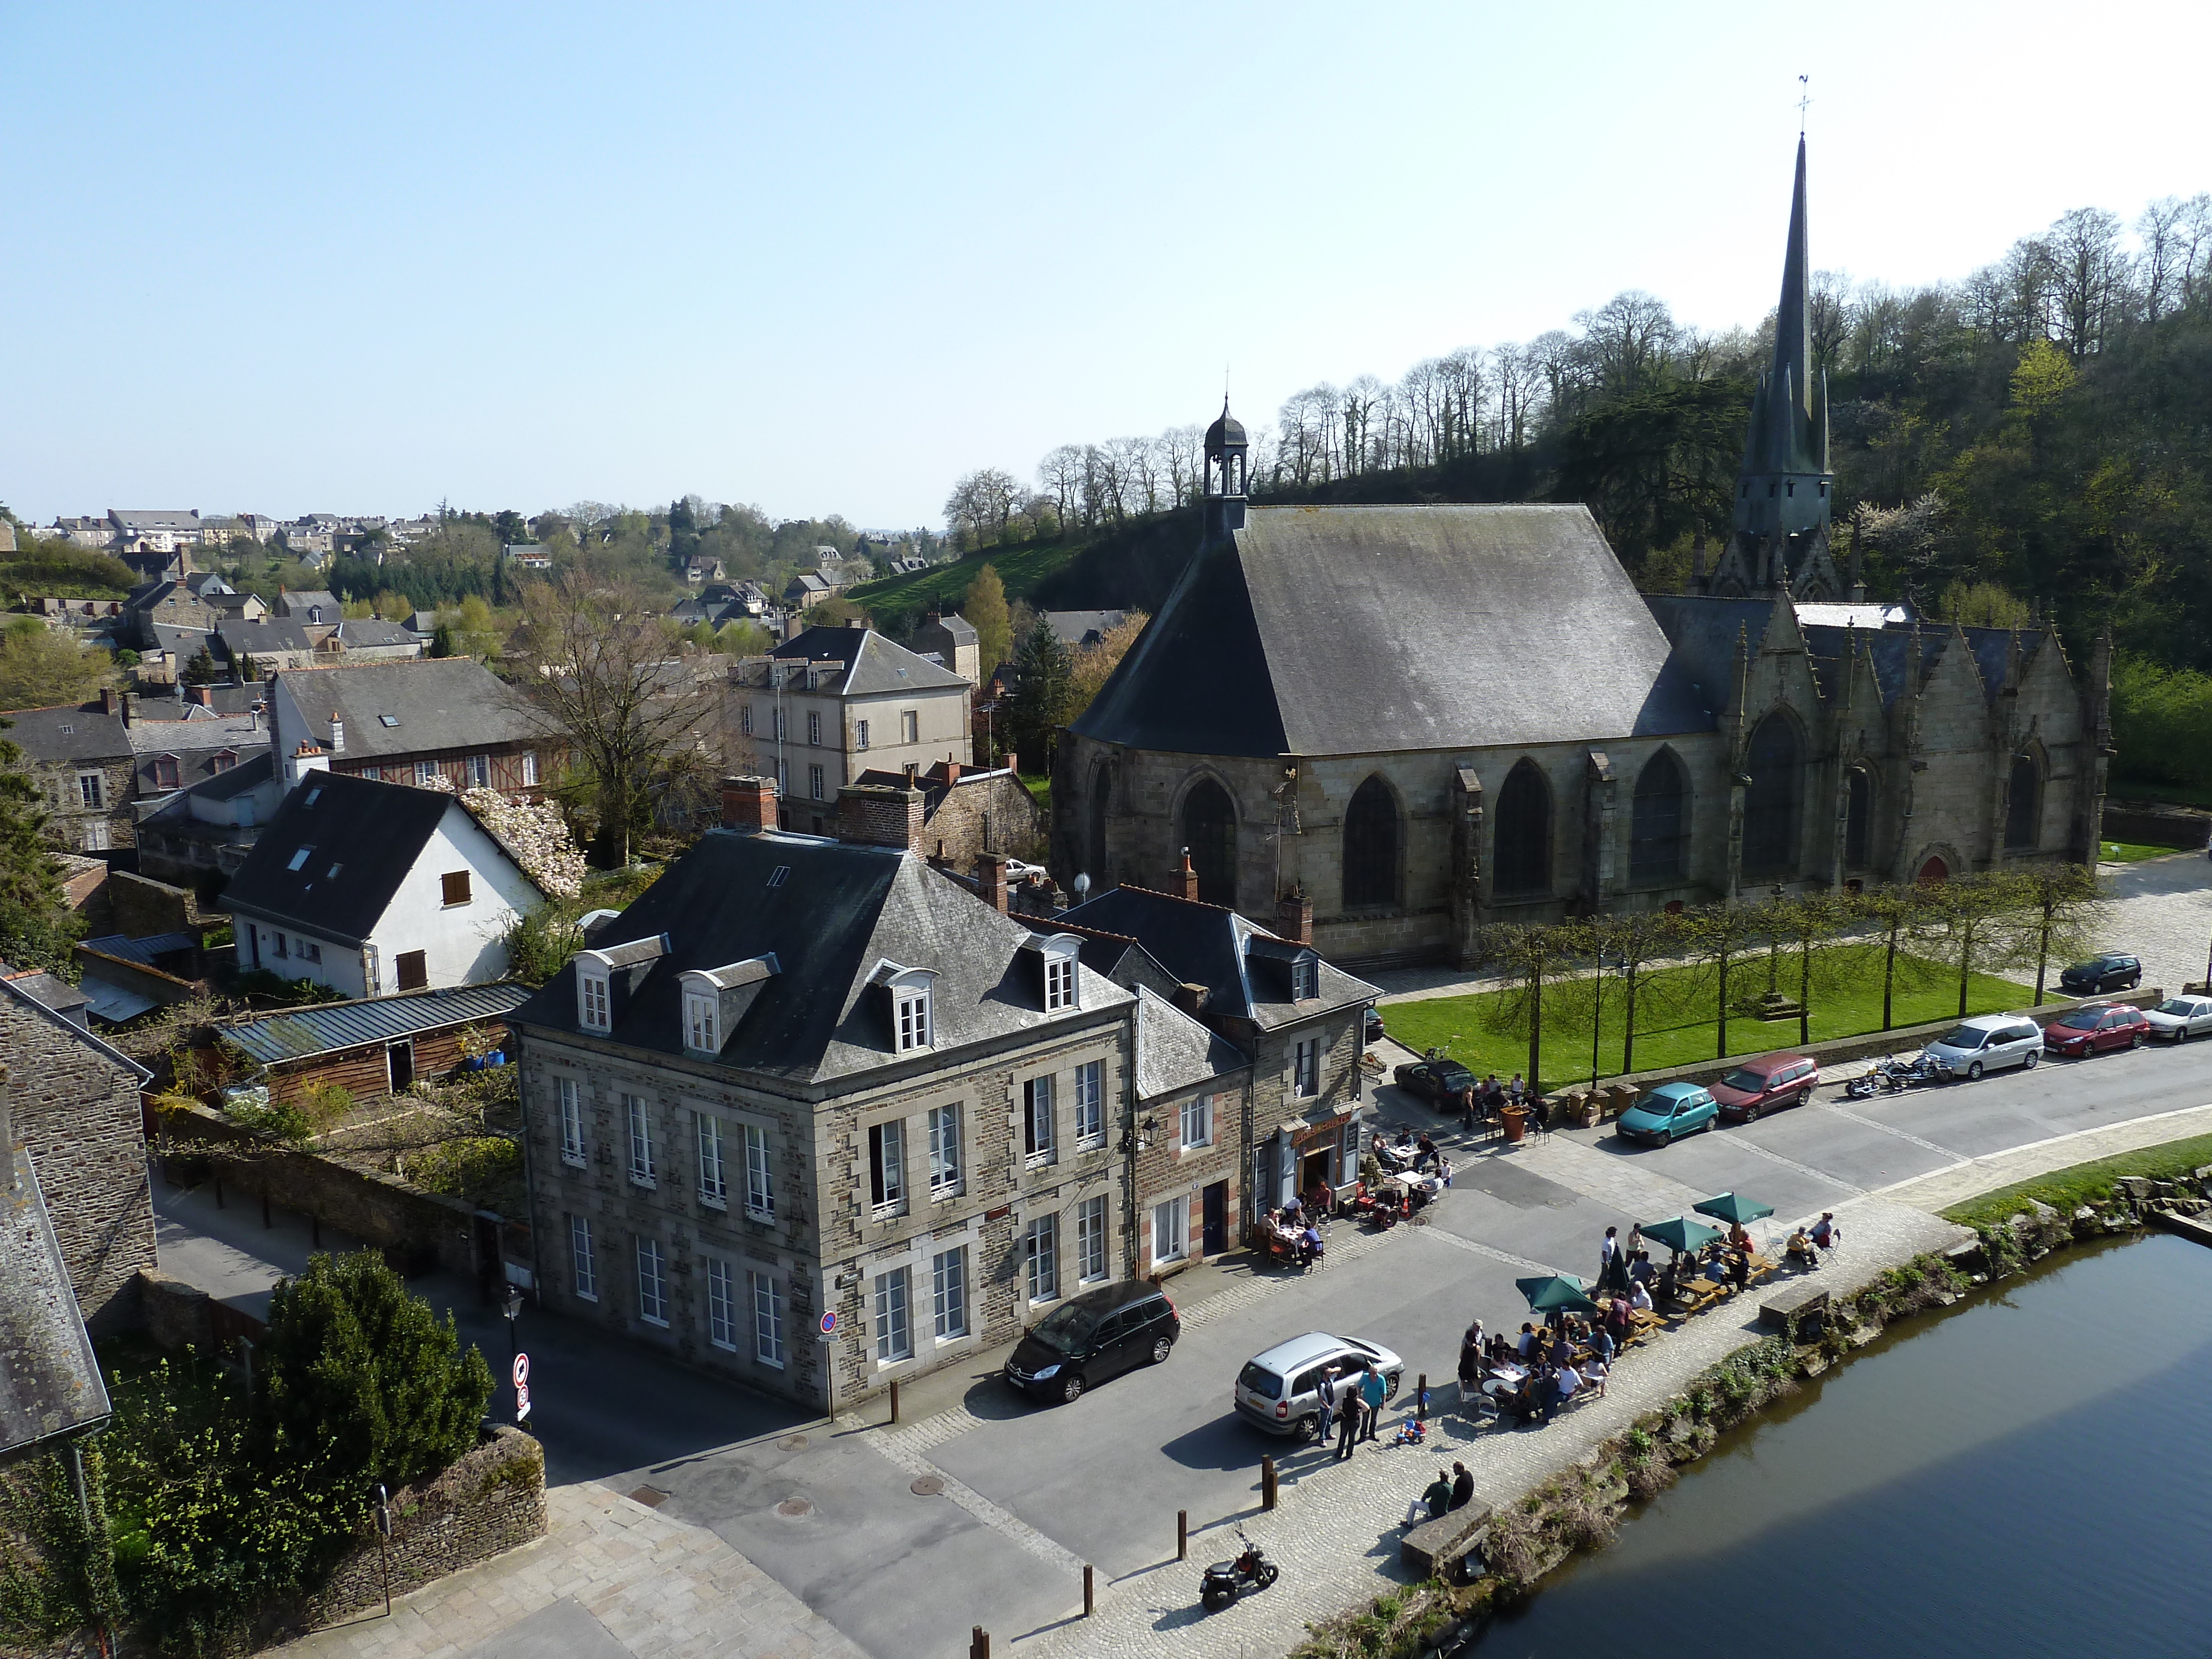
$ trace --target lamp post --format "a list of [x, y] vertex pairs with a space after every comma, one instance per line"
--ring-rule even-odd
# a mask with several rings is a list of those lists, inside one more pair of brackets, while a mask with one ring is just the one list
[[[519, 1356], [518, 1321], [524, 1304], [524, 1300], [518, 1287], [509, 1283], [501, 1308], [509, 1333], [510, 1345], [509, 1377], [512, 1383], [516, 1370]], [[520, 1385], [516, 1382], [516, 1413], [514, 1420], [519, 1427], [522, 1419], [520, 1413]]]
[[1612, 961], [1601, 951], [1597, 955], [1594, 988], [1595, 1001], [1593, 1027], [1591, 1089], [1595, 1091], [1599, 1077], [1604, 975], [1609, 967], [1626, 969], [1626, 957]]

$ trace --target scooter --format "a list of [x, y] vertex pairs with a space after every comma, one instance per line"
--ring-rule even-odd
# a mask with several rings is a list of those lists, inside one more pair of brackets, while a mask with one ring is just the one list
[[1218, 1611], [1235, 1602], [1244, 1592], [1268, 1588], [1276, 1581], [1279, 1571], [1249, 1538], [1240, 1527], [1237, 1531], [1245, 1547], [1233, 1560], [1214, 1563], [1205, 1569], [1200, 1585], [1201, 1602], [1207, 1612]]

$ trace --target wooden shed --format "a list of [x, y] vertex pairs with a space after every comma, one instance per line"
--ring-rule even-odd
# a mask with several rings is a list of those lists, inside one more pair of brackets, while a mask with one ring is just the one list
[[313, 1084], [338, 1084], [359, 1101], [403, 1092], [418, 1078], [443, 1079], [462, 1063], [462, 1033], [472, 1029], [492, 1038], [493, 1048], [508, 1045], [506, 1016], [532, 994], [528, 987], [504, 982], [305, 1006], [230, 1022], [215, 1029], [216, 1040], [261, 1068], [272, 1102], [294, 1103]]

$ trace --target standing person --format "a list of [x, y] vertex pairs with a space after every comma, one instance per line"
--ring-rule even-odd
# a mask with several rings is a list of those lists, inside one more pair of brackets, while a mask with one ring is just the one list
[[1333, 1365], [1324, 1370], [1317, 1393], [1316, 1426], [1316, 1443], [1326, 1447], [1332, 1431], [1334, 1414], [1335, 1369]]
[[1474, 1133], [1476, 1122], [1476, 1089], [1471, 1079], [1468, 1085], [1459, 1091], [1458, 1104], [1462, 1122], [1462, 1132], [1471, 1136]]
[[1618, 1289], [1615, 1278], [1621, 1269], [1621, 1250], [1615, 1226], [1607, 1226], [1601, 1245], [1601, 1258], [1598, 1284], [1601, 1290], [1612, 1291]]
[[1359, 1390], [1363, 1403], [1363, 1424], [1361, 1438], [1374, 1441], [1380, 1413], [1387, 1395], [1387, 1387], [1381, 1375], [1370, 1362], [1359, 1381]]
[[1358, 1436], [1361, 1413], [1361, 1401], [1355, 1388], [1348, 1381], [1340, 1386], [1338, 1411], [1339, 1442], [1334, 1461], [1346, 1461], [1352, 1457]]

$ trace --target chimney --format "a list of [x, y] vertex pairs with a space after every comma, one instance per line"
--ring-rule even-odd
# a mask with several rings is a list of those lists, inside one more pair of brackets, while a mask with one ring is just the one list
[[308, 740], [303, 739], [299, 744], [294, 755], [285, 761], [284, 767], [288, 787], [295, 786], [312, 772], [329, 770], [329, 759], [325, 751]]
[[1294, 887], [1279, 898], [1277, 906], [1274, 932], [1281, 938], [1306, 945], [1312, 944], [1313, 904], [1300, 889]]
[[135, 696], [127, 690], [120, 694], [120, 710], [122, 721], [126, 729], [131, 726], [137, 713]]
[[212, 693], [210, 688], [204, 686], [195, 686], [188, 689], [188, 695], [193, 702], [202, 707], [212, 708]]
[[1182, 982], [1176, 987], [1170, 1000], [1176, 1008], [1194, 1018], [1202, 1017], [1210, 996], [1209, 988], [1193, 982]]
[[910, 851], [921, 844], [924, 824], [924, 799], [920, 791], [898, 786], [848, 785], [839, 791], [836, 823], [836, 839], [848, 843], [887, 847]]
[[1198, 878], [1186, 848], [1182, 852], [1180, 867], [1170, 889], [1170, 893], [1190, 901], [1196, 901], [1199, 895]]
[[978, 855], [976, 865], [977, 888], [980, 896], [996, 910], [1004, 915], [1008, 909], [1008, 897], [1006, 861], [1005, 855], [985, 851]]
[[1003, 768], [1011, 774], [1018, 774], [1018, 755], [1011, 750], [1003, 753], [1001, 757]]
[[963, 770], [962, 763], [950, 759], [944, 765], [945, 783], [948, 788], [957, 784]]
[[100, 694], [100, 701], [103, 712], [110, 715], [117, 715], [120, 713], [119, 695], [114, 688], [103, 688]]
[[920, 770], [918, 763], [909, 761], [904, 764], [903, 769], [907, 787], [910, 789], [915, 787]]
[[742, 832], [753, 833], [778, 828], [777, 790], [774, 778], [750, 775], [725, 777], [721, 784], [722, 823], [725, 828]]
[[329, 734], [328, 749], [332, 755], [343, 754], [344, 750], [344, 732], [343, 718], [334, 713], [329, 719]]

